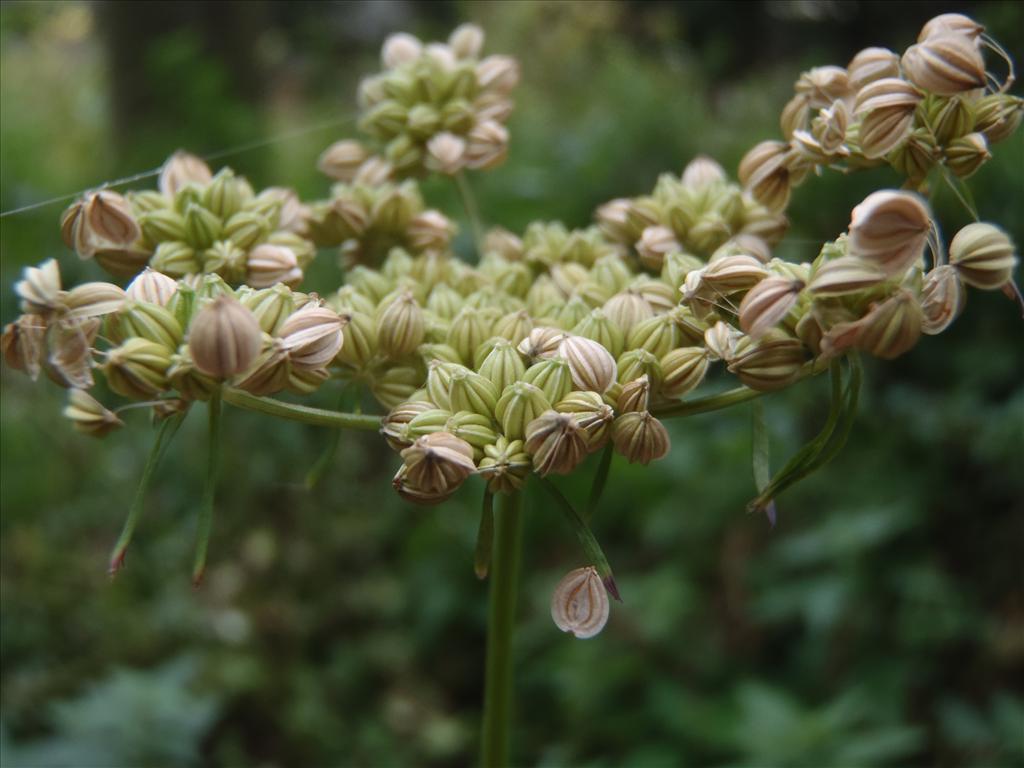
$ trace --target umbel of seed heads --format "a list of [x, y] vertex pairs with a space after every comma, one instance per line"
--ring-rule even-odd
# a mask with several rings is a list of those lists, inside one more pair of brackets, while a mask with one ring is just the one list
[[[384, 45], [384, 71], [361, 87], [366, 144], [344, 139], [325, 150], [319, 168], [338, 182], [327, 200], [306, 204], [281, 187], [257, 192], [227, 168], [214, 174], [199, 158], [178, 152], [166, 162], [156, 191], [90, 193], [66, 211], [60, 225], [67, 245], [129, 284], [93, 282], [65, 289], [55, 260], [27, 269], [15, 288], [23, 314], [3, 329], [2, 350], [6, 363], [36, 379], [42, 374], [70, 392], [65, 413], [78, 430], [100, 437], [123, 425], [120, 405], [105, 406], [93, 393], [99, 376], [115, 397], [149, 408], [158, 422], [230, 387], [256, 395], [310, 395], [331, 379], [361, 384], [386, 410], [380, 433], [402, 459], [393, 484], [401, 497], [425, 505], [447, 500], [473, 474], [494, 494], [517, 492], [530, 477], [573, 473], [588, 455], [608, 447], [631, 462], [646, 464], [669, 454], [670, 435], [658, 417], [714, 374], [765, 393], [784, 388], [855, 349], [888, 360], [950, 326], [965, 305], [967, 288], [1015, 293], [1016, 247], [995, 223], [976, 222], [955, 233], [946, 250], [922, 192], [933, 169], [965, 178], [1020, 122], [1024, 106], [986, 71], [982, 50], [1001, 51], [971, 19], [954, 15], [934, 18], [903, 56], [876, 47], [858, 53], [846, 68], [820, 67], [803, 74], [781, 116], [785, 141], [762, 143], [743, 158], [737, 185], [711, 158], [697, 157], [679, 175], [663, 174], [649, 195], [613, 200], [597, 208], [594, 226], [572, 230], [557, 222], [532, 222], [522, 234], [492, 229], [474, 266], [452, 256], [453, 223], [427, 207], [412, 175], [490, 168], [504, 157], [517, 66], [505, 56], [481, 57], [483, 33], [471, 26], [458, 28], [444, 45], [397, 34]], [[852, 169], [887, 163], [908, 178], [904, 189], [875, 191], [854, 208], [846, 231], [798, 264], [772, 257], [789, 224], [784, 212], [792, 189], [819, 168]], [[607, 594], [595, 568], [571, 572], [557, 589], [551, 611], [559, 627], [580, 637], [596, 635], [608, 616]], [[295, 290], [317, 246], [337, 247], [347, 268], [343, 285], [324, 296]]]

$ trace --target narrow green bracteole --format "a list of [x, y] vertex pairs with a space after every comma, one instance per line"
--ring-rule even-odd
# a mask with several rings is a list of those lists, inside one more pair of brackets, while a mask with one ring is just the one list
[[221, 392], [219, 388], [213, 394], [208, 403], [208, 412], [209, 424], [207, 473], [197, 521], [196, 546], [192, 578], [193, 587], [197, 587], [201, 585], [205, 572], [209, 539], [211, 534], [217, 481], [219, 473], [221, 432]]

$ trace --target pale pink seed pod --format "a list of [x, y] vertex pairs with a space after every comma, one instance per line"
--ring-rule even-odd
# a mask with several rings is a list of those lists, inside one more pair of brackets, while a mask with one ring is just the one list
[[546, 359], [559, 356], [562, 343], [568, 336], [565, 331], [555, 328], [542, 326], [542, 327], [533, 328], [517, 347], [518, 352], [531, 360]]
[[921, 303], [923, 314], [922, 331], [928, 335], [936, 335], [948, 328], [962, 310], [964, 299], [963, 285], [954, 266], [946, 264], [936, 267], [925, 276], [921, 290]]
[[481, 170], [491, 169], [501, 164], [506, 158], [509, 141], [509, 130], [495, 120], [484, 120], [473, 127], [467, 136], [467, 141], [465, 149], [465, 164], [470, 168]]
[[827, 107], [837, 100], [848, 98], [850, 94], [849, 76], [846, 70], [841, 67], [831, 65], [813, 68], [807, 72], [803, 73], [795, 85], [795, 92], [806, 97], [810, 108], [815, 110]]
[[255, 247], [249, 252], [247, 260], [247, 284], [254, 288], [267, 288], [279, 283], [294, 287], [302, 280], [303, 272], [299, 267], [295, 252], [287, 247], [265, 243]]
[[740, 328], [752, 338], [758, 339], [770, 328], [781, 322], [795, 305], [804, 286], [804, 282], [781, 276], [770, 276], [759, 282], [748, 291], [740, 305], [739, 312]]
[[124, 247], [132, 245], [141, 235], [141, 229], [132, 212], [131, 204], [121, 195], [108, 189], [91, 194], [86, 198], [83, 214], [83, 221], [89, 231], [91, 238], [109, 246]]
[[440, 431], [431, 433], [419, 438], [409, 447], [402, 450], [401, 454], [406, 471], [405, 478], [408, 484], [427, 492], [450, 494], [468, 477], [475, 472], [472, 445], [448, 432]]
[[256, 358], [261, 348], [262, 333], [257, 320], [253, 313], [230, 296], [221, 295], [201, 309], [192, 320], [188, 336], [188, 347], [195, 365], [201, 372], [218, 379], [225, 379], [247, 370]]
[[291, 314], [285, 321], [278, 332], [278, 336], [282, 341], [293, 366], [301, 370], [313, 370], [323, 368], [331, 362], [342, 348], [344, 338], [343, 334], [344, 320], [334, 311], [326, 307], [318, 306], [317, 302], [310, 302]]
[[427, 165], [434, 170], [447, 175], [454, 175], [465, 166], [467, 145], [465, 139], [449, 132], [442, 132], [432, 137], [427, 144]]
[[635, 246], [641, 262], [645, 266], [651, 269], [660, 271], [666, 256], [671, 253], [681, 251], [682, 247], [676, 238], [673, 230], [668, 227], [658, 225], [645, 228]]
[[573, 634], [578, 639], [588, 639], [599, 634], [607, 622], [611, 610], [607, 591], [596, 569], [591, 566], [573, 570], [560, 581], [553, 593], [551, 603], [551, 615], [554, 622], [561, 631]]
[[683, 171], [681, 179], [683, 186], [695, 189], [700, 189], [713, 184], [726, 181], [726, 174], [721, 165], [711, 158], [705, 155], [699, 155], [692, 160]]
[[387, 69], [393, 69], [417, 59], [423, 51], [423, 45], [419, 39], [409, 33], [397, 33], [389, 36], [382, 45], [381, 58], [383, 66]]
[[972, 40], [977, 41], [986, 28], [966, 15], [954, 13], [945, 13], [937, 16], [928, 21], [922, 28], [919, 34], [917, 42], [921, 43], [931, 38], [953, 33], [963, 35]]
[[485, 42], [485, 33], [477, 24], [465, 23], [456, 28], [449, 36], [448, 44], [457, 59], [473, 59], [478, 58]]
[[919, 341], [923, 324], [923, 313], [918, 299], [907, 291], [901, 290], [886, 300], [875, 305], [861, 321], [861, 328], [857, 341], [857, 346], [866, 352], [882, 359], [893, 359], [910, 350]]
[[476, 76], [480, 88], [485, 91], [492, 91], [507, 96], [516, 86], [519, 80], [519, 66], [515, 59], [501, 55], [491, 55], [480, 61], [476, 68]]
[[340, 181], [349, 182], [353, 180], [359, 169], [370, 156], [368, 151], [360, 142], [353, 140], [341, 140], [330, 145], [318, 158], [317, 167], [320, 171], [329, 177]]
[[605, 347], [596, 341], [580, 336], [568, 336], [560, 345], [558, 352], [568, 363], [574, 386], [578, 389], [600, 393], [606, 392], [615, 381], [617, 372], [615, 359]]
[[752, 148], [741, 161], [738, 173], [740, 183], [759, 202], [773, 212], [781, 212], [788, 204], [790, 193], [790, 179], [787, 165], [790, 149], [786, 143], [775, 141], [764, 141]]
[[857, 94], [864, 86], [879, 79], [899, 77], [899, 56], [889, 49], [877, 47], [869, 47], [858, 52], [851, 60], [847, 67], [850, 89], [852, 93]]
[[869, 158], [882, 157], [898, 147], [906, 140], [913, 130], [915, 110], [922, 98], [921, 94], [913, 85], [898, 78], [882, 78], [866, 85], [858, 92], [852, 112], [861, 120], [859, 129], [858, 142], [862, 153]]
[[929, 210], [919, 196], [908, 192], [885, 190], [873, 193], [853, 209], [849, 229], [848, 252], [877, 266], [889, 276], [900, 276], [922, 257], [931, 227], [931, 218]]
[[817, 295], [824, 296], [837, 296], [860, 291], [874, 286], [885, 280], [887, 276], [883, 270], [872, 262], [853, 256], [843, 256], [838, 258], [826, 261], [816, 268], [808, 284], [808, 290]]
[[975, 222], [966, 226], [955, 235], [949, 247], [950, 263], [955, 267], [961, 279], [970, 286], [984, 290], [998, 290], [1009, 284], [1013, 278], [1013, 272], [1018, 262], [1014, 243], [1004, 231], [994, 225], [983, 222]]
[[208, 184], [212, 179], [212, 172], [205, 162], [198, 157], [182, 150], [178, 150], [169, 157], [162, 168], [159, 178], [158, 186], [162, 194], [167, 197], [172, 198], [185, 186], [190, 183], [200, 185]]
[[944, 96], [950, 96], [984, 87], [986, 83], [984, 62], [978, 47], [972, 39], [962, 34], [948, 33], [927, 38], [924, 42], [911, 46], [904, 54], [901, 60], [902, 69], [906, 77], [917, 86], [931, 93]]
[[178, 287], [177, 281], [148, 267], [129, 283], [125, 291], [128, 298], [137, 301], [143, 301], [164, 306], [168, 303], [177, 291]]

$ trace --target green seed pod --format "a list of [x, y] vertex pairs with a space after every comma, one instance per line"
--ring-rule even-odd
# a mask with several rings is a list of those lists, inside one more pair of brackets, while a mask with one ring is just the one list
[[170, 385], [186, 400], [208, 400], [217, 388], [218, 382], [213, 378], [199, 371], [193, 361], [187, 345], [182, 345], [175, 354], [171, 356], [170, 365], [167, 371], [167, 378]]
[[474, 457], [477, 461], [483, 458], [483, 449], [487, 446], [492, 444], [499, 438], [493, 427], [493, 420], [489, 417], [475, 412], [465, 411], [460, 411], [451, 415], [446, 424], [446, 431], [467, 442], [474, 448]]
[[535, 471], [542, 476], [550, 474], [568, 474], [581, 463], [588, 453], [587, 439], [577, 421], [572, 414], [547, 410], [527, 425], [524, 442], [526, 451], [531, 454]]
[[659, 359], [681, 343], [681, 335], [676, 325], [668, 315], [657, 315], [633, 326], [626, 338], [626, 349], [645, 349]]
[[341, 349], [335, 358], [338, 363], [360, 370], [364, 369], [376, 355], [377, 347], [377, 336], [373, 322], [369, 316], [360, 312], [347, 312], [343, 310], [341, 316], [344, 323], [344, 341]]
[[615, 295], [606, 302], [602, 308], [606, 316], [622, 330], [627, 336], [634, 326], [654, 316], [654, 310], [648, 301], [635, 292], [625, 290]]
[[376, 308], [376, 304], [349, 284], [341, 287], [328, 303], [338, 312], [357, 313], [373, 316]]
[[410, 292], [405, 292], [399, 296], [379, 313], [376, 321], [377, 341], [380, 351], [391, 359], [400, 359], [415, 352], [424, 339], [424, 320], [422, 310]]
[[262, 331], [275, 336], [285, 321], [295, 310], [295, 304], [293, 292], [286, 285], [278, 284], [273, 287], [255, 291], [240, 299], [242, 304], [255, 315]]
[[168, 241], [186, 241], [186, 229], [184, 217], [174, 210], [166, 209], [157, 209], [140, 215], [138, 220], [145, 238], [152, 243], [160, 243]]
[[1024, 117], [1024, 99], [1004, 93], [996, 93], [983, 97], [974, 103], [976, 116], [975, 129], [985, 135], [990, 145], [1003, 141], [1016, 131]]
[[402, 403], [390, 410], [381, 423], [381, 433], [394, 451], [399, 452], [413, 442], [414, 438], [410, 435], [409, 426], [416, 417], [432, 409], [432, 404], [420, 401], [408, 401]]
[[452, 415], [450, 411], [443, 409], [426, 409], [416, 415], [408, 422], [407, 435], [413, 440], [431, 433], [445, 431], [447, 423]]
[[439, 283], [431, 290], [427, 302], [427, 308], [444, 319], [451, 320], [456, 316], [462, 307], [464, 302], [460, 294], [445, 283]]
[[167, 302], [167, 308], [176, 318], [182, 328], [187, 328], [194, 313], [197, 297], [195, 289], [190, 285], [184, 282], [177, 282], [177, 289]]
[[266, 217], [255, 212], [242, 210], [232, 215], [225, 222], [219, 237], [229, 240], [241, 250], [246, 251], [260, 242], [264, 241], [269, 234], [271, 229], [270, 223]]
[[523, 381], [539, 388], [544, 394], [546, 399], [551, 403], [559, 401], [573, 389], [573, 380], [570, 366], [566, 360], [558, 358], [547, 358], [539, 361], [528, 367], [523, 376]]
[[669, 435], [663, 424], [646, 411], [625, 413], [616, 418], [612, 426], [612, 438], [616, 451], [630, 462], [646, 465], [653, 461], [664, 457], [669, 452], [670, 446]]
[[613, 408], [605, 402], [600, 394], [594, 391], [576, 391], [570, 393], [555, 405], [555, 411], [571, 414], [576, 418], [577, 422], [585, 437], [588, 452], [594, 452], [605, 445], [610, 434], [610, 426], [615, 417]]
[[661, 358], [660, 363], [664, 376], [661, 387], [661, 395], [673, 398], [680, 397], [696, 388], [703, 380], [706, 374], [709, 363], [707, 351], [701, 347], [683, 347], [669, 352]]
[[623, 333], [619, 326], [612, 321], [602, 309], [593, 310], [575, 326], [571, 330], [572, 334], [593, 340], [600, 344], [611, 353], [613, 357], [618, 357], [623, 351], [625, 342]]
[[464, 368], [461, 368], [452, 372], [449, 388], [449, 399], [451, 410], [456, 411], [468, 411], [493, 418], [499, 392], [493, 383], [485, 377]]
[[590, 278], [598, 283], [614, 295], [626, 287], [633, 277], [626, 262], [617, 254], [609, 254], [596, 260], [590, 272]]
[[807, 287], [810, 292], [818, 296], [836, 296], [859, 292], [877, 285], [886, 279], [886, 275], [881, 268], [870, 262], [855, 256], [842, 256], [837, 258], [821, 262], [814, 270], [810, 281]]
[[770, 331], [757, 343], [745, 337], [738, 343], [735, 356], [728, 366], [728, 370], [738, 376], [743, 384], [758, 391], [775, 391], [788, 385], [797, 377], [806, 359], [806, 352], [800, 341], [787, 335], [783, 332], [776, 329]]
[[974, 129], [975, 117], [973, 106], [960, 95], [948, 98], [938, 97], [931, 97], [925, 101], [924, 106], [927, 119], [939, 144], [944, 145], [955, 139], [966, 135]]
[[172, 312], [157, 304], [128, 300], [124, 305], [121, 311], [111, 317], [108, 326], [108, 331], [114, 340], [118, 341], [131, 337], [141, 337], [158, 343], [170, 349], [175, 349], [181, 344], [183, 336], [182, 327]]
[[168, 385], [166, 373], [171, 361], [171, 351], [162, 345], [136, 336], [108, 352], [106, 361], [102, 367], [111, 390], [118, 394], [131, 399], [142, 400], [153, 398], [166, 389]]
[[447, 343], [458, 352], [463, 360], [472, 361], [476, 349], [491, 336], [490, 329], [491, 324], [480, 310], [465, 306], [453, 319], [447, 337]]
[[647, 350], [638, 349], [625, 352], [619, 357], [617, 365], [617, 379], [619, 383], [625, 384], [646, 375], [651, 383], [652, 389], [656, 391], [660, 388], [663, 375], [658, 358]]
[[211, 246], [218, 238], [222, 230], [222, 222], [216, 215], [200, 205], [195, 203], [190, 203], [184, 213], [185, 231], [185, 241], [195, 249], [202, 250]]
[[941, 152], [929, 130], [925, 128], [919, 128], [912, 131], [902, 145], [887, 155], [886, 159], [895, 170], [905, 176], [914, 184], [922, 183], [941, 156]]
[[200, 272], [201, 268], [200, 264], [193, 249], [185, 243], [180, 241], [166, 241], [158, 244], [150, 260], [150, 265], [154, 270], [173, 277], [179, 277]]
[[[127, 192], [125, 196], [131, 205], [134, 211], [138, 214], [146, 213], [154, 210], [165, 209], [169, 207], [169, 201], [163, 194], [155, 190], [140, 190]], [[73, 246], [69, 242], [69, 248]]]
[[551, 407], [549, 400], [539, 388], [531, 384], [521, 381], [506, 387], [496, 404], [495, 416], [506, 438], [516, 440], [523, 439], [528, 424]]
[[452, 348], [445, 344], [429, 343], [424, 343], [417, 349], [417, 353], [427, 366], [433, 361], [453, 363], [461, 365], [462, 361], [457, 352]]
[[354, 286], [356, 290], [376, 303], [380, 302], [392, 289], [392, 283], [380, 273], [358, 264], [346, 273], [346, 282], [350, 285]]
[[578, 297], [574, 296], [567, 301], [563, 303], [554, 316], [553, 319], [557, 327], [567, 331], [575, 326], [590, 314], [591, 308], [587, 303]]
[[557, 311], [564, 301], [564, 296], [553, 280], [549, 276], [542, 274], [533, 283], [526, 295], [526, 305], [531, 314], [536, 317], [542, 317]]
[[704, 262], [697, 257], [686, 253], [676, 252], [666, 256], [661, 274], [663, 282], [673, 289], [672, 297], [674, 303], [678, 302], [680, 295], [678, 289], [684, 282], [687, 274], [704, 266]]
[[904, 290], [900, 290], [886, 300], [874, 306], [870, 312], [860, 321], [861, 328], [855, 346], [874, 356], [884, 359], [893, 359], [905, 353], [915, 346], [921, 335], [924, 318], [920, 304], [915, 296]]
[[452, 363], [433, 362], [428, 365], [428, 373], [426, 383], [426, 388], [431, 400], [437, 407], [451, 410], [451, 404], [449, 390], [453, 375], [457, 372], [470, 370], [464, 366]]
[[498, 319], [494, 324], [493, 333], [509, 340], [516, 346], [526, 339], [534, 328], [534, 324], [530, 315], [526, 310], [521, 310], [509, 313]]
[[989, 223], [972, 223], [961, 229], [953, 239], [949, 247], [950, 262], [956, 269], [961, 279], [970, 286], [984, 290], [994, 290], [1001, 289], [1012, 281], [1014, 270], [1018, 261], [1013, 242], [1003, 230]]
[[214, 177], [203, 191], [201, 201], [203, 206], [222, 220], [225, 220], [240, 210], [244, 202], [243, 195], [243, 187], [237, 183], [234, 172], [228, 168], [222, 168]]
[[[201, 253], [202, 268], [204, 272], [220, 274], [226, 281], [233, 283], [240, 283], [245, 281], [248, 271], [248, 257], [246, 252], [230, 241], [218, 241]], [[262, 285], [253, 287], [266, 287]]]
[[381, 375], [375, 377], [371, 386], [371, 391], [375, 398], [386, 408], [393, 408], [410, 398], [422, 381], [422, 374], [416, 368], [405, 366], [387, 368]]
[[489, 490], [493, 493], [511, 493], [521, 488], [530, 472], [531, 466], [530, 456], [525, 452], [523, 442], [519, 440], [510, 441], [503, 437], [499, 437], [494, 444], [484, 447], [484, 458], [479, 462], [478, 473], [487, 480]]
[[478, 368], [478, 372], [493, 383], [499, 392], [503, 392], [511, 384], [522, 379], [526, 370], [526, 366], [521, 356], [511, 341], [502, 338], [502, 343], [495, 343]]

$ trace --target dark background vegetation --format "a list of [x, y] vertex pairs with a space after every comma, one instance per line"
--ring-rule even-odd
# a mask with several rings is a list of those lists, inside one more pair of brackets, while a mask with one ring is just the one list
[[[1024, 586], [1023, 357], [1020, 314], [1000, 295], [974, 293], [954, 328], [894, 363], [871, 365], [855, 435], [832, 465], [779, 500], [779, 526], [743, 513], [752, 488], [748, 410], [700, 416], [673, 425], [671, 456], [646, 469], [615, 461], [609, 490], [594, 523], [625, 595], [603, 634], [584, 643], [557, 632], [547, 613], [551, 588], [583, 556], [556, 512], [529, 493], [517, 658], [516, 762], [542, 766], [1024, 766]], [[480, 489], [473, 483], [440, 509], [412, 509], [389, 490], [395, 458], [375, 436], [346, 434], [328, 477], [310, 492], [302, 481], [329, 437], [322, 431], [232, 410], [208, 583], [194, 592], [187, 579], [204, 456], [201, 418], [187, 422], [158, 475], [124, 573], [110, 583], [104, 567], [152, 436], [142, 411], [102, 444], [73, 433], [59, 415], [64, 393], [2, 370], [2, 674], [0, 752], [4, 766], [464, 766], [473, 760], [480, 709], [487, 587], [471, 568]], [[537, 217], [585, 226], [596, 203], [649, 190], [660, 171], [678, 171], [698, 152], [711, 153], [732, 170], [749, 145], [778, 134], [777, 117], [799, 72], [815, 64], [844, 64], [863, 46], [907, 47], [928, 17], [948, 9], [971, 12], [1021, 60], [1024, 20], [1021, 3], [712, 2], [7, 3], [0, 8], [1, 208], [9, 209], [154, 167], [179, 145], [203, 155], [283, 135], [290, 138], [230, 153], [224, 160], [259, 185], [289, 184], [311, 199], [328, 191], [313, 162], [324, 145], [355, 130], [337, 122], [353, 112], [357, 79], [375, 70], [378, 45], [389, 32], [407, 30], [435, 40], [467, 18], [487, 28], [489, 51], [516, 54], [524, 67], [507, 166], [474, 180], [489, 222], [519, 229]], [[845, 227], [852, 204], [895, 178], [880, 170], [848, 178], [828, 174], [796, 191], [786, 257], [804, 260]], [[59, 243], [59, 204], [0, 220], [3, 322], [18, 313], [10, 286], [23, 266], [57, 256], [69, 284], [101, 276]], [[1024, 242], [1024, 142], [1019, 134], [971, 182], [983, 214]], [[816, 380], [766, 400], [777, 464], [817, 429], [826, 409], [825, 383]], [[950, 195], [933, 200], [948, 234], [966, 221]], [[452, 190], [432, 182], [430, 200], [456, 215]], [[336, 277], [327, 253], [312, 285], [327, 289]], [[586, 470], [563, 486], [576, 499], [586, 494]]]

